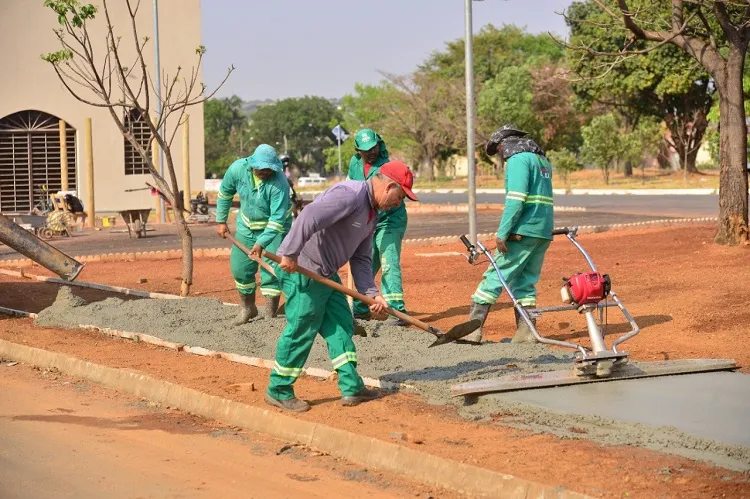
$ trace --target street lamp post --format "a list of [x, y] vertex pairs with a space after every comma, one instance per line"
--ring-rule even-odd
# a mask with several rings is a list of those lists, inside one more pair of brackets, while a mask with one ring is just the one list
[[469, 231], [470, 241], [476, 245], [477, 239], [476, 185], [475, 168], [475, 145], [474, 122], [474, 82], [473, 59], [473, 41], [472, 0], [465, 0], [465, 72], [466, 94], [466, 117], [468, 184], [468, 199]]
[[[158, 16], [158, 0], [153, 0], [154, 37], [155, 51], [155, 73], [156, 101], [156, 111], [160, 122], [161, 120], [162, 111], [161, 92], [160, 67], [159, 25]], [[159, 195], [160, 203], [160, 223], [166, 223], [166, 206], [163, 198]], [[164, 155], [163, 148], [159, 148], [159, 173], [164, 178]], [[163, 126], [159, 129], [163, 138], [164, 137]]]

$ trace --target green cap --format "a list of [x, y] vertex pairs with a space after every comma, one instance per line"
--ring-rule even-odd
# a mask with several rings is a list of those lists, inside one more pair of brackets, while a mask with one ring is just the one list
[[363, 129], [358, 131], [355, 137], [355, 149], [363, 151], [367, 151], [371, 149], [377, 145], [380, 139], [376, 133], [371, 129]]

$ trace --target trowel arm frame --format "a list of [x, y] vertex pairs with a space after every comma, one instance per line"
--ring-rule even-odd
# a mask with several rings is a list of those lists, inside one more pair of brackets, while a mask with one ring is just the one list
[[519, 313], [528, 326], [535, 339], [541, 343], [565, 347], [580, 351], [582, 355], [586, 356], [587, 353], [584, 347], [573, 343], [549, 339], [540, 335], [526, 310], [520, 303], [515, 296], [503, 276], [495, 260], [489, 250], [478, 240], [476, 244], [477, 249], [487, 257], [494, 268], [499, 279], [502, 285], [512, 302], [514, 307]]
[[[614, 304], [605, 303], [605, 304], [600, 303], [596, 304], [601, 315], [604, 309], [609, 306], [617, 306], [631, 326], [631, 331], [618, 338], [612, 345], [612, 350], [618, 354], [617, 346], [633, 337], [639, 333], [640, 329], [614, 291], [610, 289], [608, 294], [614, 302]], [[552, 232], [553, 236], [558, 235], [565, 235], [568, 240], [576, 247], [583, 256], [593, 272], [599, 272], [590, 256], [576, 239], [578, 227], [566, 228], [562, 229], [557, 229]], [[543, 309], [534, 309], [540, 312], [546, 311]], [[576, 309], [575, 305], [570, 305], [571, 309]]]

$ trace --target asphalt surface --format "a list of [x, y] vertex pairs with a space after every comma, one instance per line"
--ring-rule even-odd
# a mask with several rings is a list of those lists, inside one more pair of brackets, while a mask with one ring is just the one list
[[[119, 220], [114, 232], [108, 229], [92, 232], [74, 233], [73, 238], [57, 237], [48, 242], [71, 256], [108, 253], [150, 251], [160, 251], [181, 248], [179, 237], [173, 225], [153, 225], [146, 238], [139, 239], [129, 238], [127, 233], [118, 232], [124, 230], [123, 222]], [[467, 214], [410, 215], [406, 239], [442, 236], [457, 236], [468, 232], [468, 221]], [[556, 227], [579, 225], [598, 225], [639, 222], [669, 218], [670, 217], [591, 212], [559, 212], [554, 215]], [[209, 248], [230, 247], [231, 243], [218, 237], [215, 231], [215, 225], [192, 225], [194, 248]], [[479, 211], [478, 216], [478, 233], [496, 232], [502, 212]], [[21, 258], [23, 257], [7, 246], [0, 245], [0, 260]]]
[[[719, 204], [719, 198], [715, 195], [671, 195], [667, 196], [657, 195], [555, 195], [555, 206], [585, 207], [588, 211], [599, 211], [613, 213], [653, 215], [661, 215], [679, 218], [693, 218], [714, 217], [718, 216]], [[425, 204], [463, 204], [468, 203], [468, 194], [452, 194], [424, 193], [418, 195], [421, 202]], [[477, 194], [477, 203], [504, 203], [505, 194]]]

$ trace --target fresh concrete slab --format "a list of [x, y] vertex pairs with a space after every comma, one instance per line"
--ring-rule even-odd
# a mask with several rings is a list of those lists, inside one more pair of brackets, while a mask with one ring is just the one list
[[750, 446], [750, 377], [739, 373], [725, 372], [716, 372], [621, 381], [507, 393], [502, 397], [515, 401], [553, 410], [658, 426], [672, 426], [689, 434], [729, 444]]

